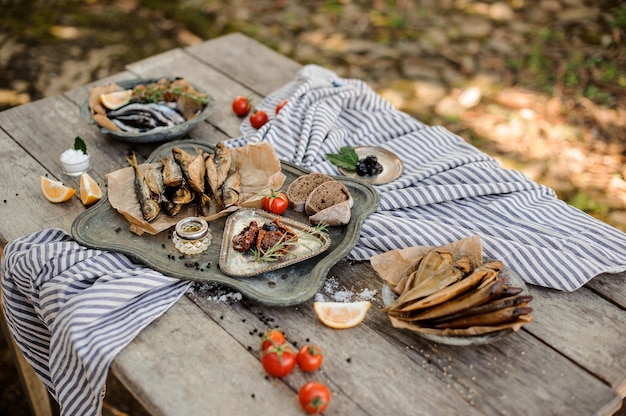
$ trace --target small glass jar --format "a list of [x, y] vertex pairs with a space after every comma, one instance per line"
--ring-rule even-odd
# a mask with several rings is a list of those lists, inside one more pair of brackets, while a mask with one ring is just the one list
[[176, 224], [172, 239], [176, 248], [182, 253], [190, 255], [199, 254], [207, 250], [211, 243], [212, 236], [207, 223], [204, 219], [197, 217], [188, 217], [181, 220]]
[[60, 161], [62, 165], [63, 173], [69, 176], [79, 176], [83, 173], [87, 172], [90, 168], [90, 154], [86, 154], [79, 150], [72, 149], [68, 149], [62, 153], [60, 157]]

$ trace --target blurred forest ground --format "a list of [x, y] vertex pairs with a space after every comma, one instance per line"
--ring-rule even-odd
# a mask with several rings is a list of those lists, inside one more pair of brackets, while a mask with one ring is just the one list
[[625, 231], [626, 219], [626, 5], [616, 0], [328, 0], [306, 1], [270, 0], [152, 0], [148, 1], [128, 0], [0, 0], [0, 110], [56, 94], [123, 70], [124, 65], [172, 48], [186, 46], [238, 30], [303, 64], [314, 63], [328, 67], [342, 76], [362, 79], [397, 107], [426, 123], [444, 125], [505, 165], [522, 171], [531, 178], [554, 189], [561, 199]]
[[[443, 125], [509, 167], [523, 171], [531, 178], [554, 189], [561, 199], [625, 231], [626, 223], [626, 4], [617, 0], [339, 0], [296, 1], [282, 0], [149, 0], [0, 0], [0, 110], [58, 94], [123, 70], [127, 64], [170, 49], [192, 45], [234, 31], [242, 32], [303, 64], [314, 63], [328, 67], [342, 76], [363, 79], [395, 106], [426, 123]], [[4, 338], [0, 337], [0, 414], [25, 415], [29, 413]], [[143, 414], [140, 408], [112, 378], [107, 398], [116, 408], [135, 415]]]

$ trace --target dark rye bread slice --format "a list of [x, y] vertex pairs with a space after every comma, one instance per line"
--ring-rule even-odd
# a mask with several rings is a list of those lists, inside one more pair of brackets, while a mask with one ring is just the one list
[[347, 201], [350, 208], [352, 205], [352, 198], [347, 188], [341, 183], [334, 180], [323, 182], [310, 193], [305, 202], [305, 212], [310, 216], [338, 204]]
[[287, 190], [287, 194], [290, 206], [295, 212], [303, 212], [305, 209], [305, 202], [308, 197], [313, 191], [316, 188], [323, 183], [329, 181], [334, 181], [331, 177], [321, 173], [311, 173], [299, 177], [291, 183]]

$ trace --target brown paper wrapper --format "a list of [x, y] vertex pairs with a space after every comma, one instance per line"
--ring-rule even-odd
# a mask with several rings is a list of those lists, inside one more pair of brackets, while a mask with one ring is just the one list
[[[263, 196], [268, 195], [272, 189], [279, 190], [286, 178], [281, 169], [281, 165], [272, 145], [268, 143], [255, 143], [239, 148], [231, 149], [234, 164], [238, 167], [241, 178], [241, 190], [239, 207], [235, 206], [218, 212], [212, 206], [210, 215], [202, 217], [208, 222], [227, 215], [242, 207], [253, 208], [261, 208]], [[134, 181], [135, 175], [132, 167], [126, 167], [110, 173], [107, 176], [108, 199], [111, 206], [126, 218], [133, 233], [140, 235], [144, 233], [155, 235], [175, 225], [180, 219], [196, 215], [196, 210], [193, 204], [185, 206], [174, 218], [162, 212], [154, 220], [149, 223], [143, 219], [140, 206], [135, 191]], [[138, 166], [143, 173], [147, 170], [150, 164], [142, 164]]]
[[[407, 278], [407, 271], [425, 255], [436, 248], [435, 246], [415, 246], [403, 249], [394, 250], [372, 257], [370, 260], [372, 266], [389, 285], [392, 290], [398, 295], [402, 293], [404, 280]], [[441, 246], [450, 251], [455, 259], [464, 256], [470, 257], [473, 269], [483, 264], [482, 253], [482, 246], [480, 237], [476, 236], [472, 236]]]
[[[389, 286], [393, 292], [399, 295], [403, 293], [408, 275], [407, 271], [423, 257], [437, 247], [433, 246], [416, 246], [403, 249], [394, 250], [372, 257], [370, 263], [374, 269]], [[531, 317], [524, 317], [512, 322], [495, 326], [477, 326], [464, 329], [440, 329], [421, 326], [414, 323], [403, 321], [389, 316], [391, 323], [395, 328], [406, 329], [419, 333], [430, 335], [467, 337], [483, 335], [509, 329], [516, 331], [523, 325], [531, 321]], [[481, 237], [472, 236], [441, 246], [449, 251], [455, 259], [464, 256], [469, 256], [471, 260], [473, 269], [483, 264]]]

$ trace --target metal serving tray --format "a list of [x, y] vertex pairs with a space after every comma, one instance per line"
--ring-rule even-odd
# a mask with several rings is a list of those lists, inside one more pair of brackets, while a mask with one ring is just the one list
[[[213, 242], [205, 253], [192, 256], [184, 256], [173, 246], [171, 229], [155, 235], [137, 235], [131, 232], [127, 220], [110, 206], [107, 196], [77, 217], [72, 224], [71, 233], [77, 242], [88, 247], [124, 253], [136, 261], [170, 276], [185, 280], [201, 282], [215, 282], [238, 291], [248, 298], [267, 305], [288, 306], [305, 302], [317, 293], [331, 267], [348, 254], [356, 244], [364, 220], [378, 208], [379, 195], [371, 185], [357, 179], [338, 176], [333, 178], [343, 183], [350, 191], [354, 200], [351, 222], [344, 226], [329, 227], [328, 234], [330, 245], [328, 249], [316, 256], [288, 266], [249, 277], [228, 276], [219, 269], [221, 243], [228, 216], [209, 222]], [[215, 146], [199, 141], [184, 140], [163, 144], [152, 153], [145, 163], [152, 163], [170, 154], [173, 147], [180, 147], [191, 152], [198, 148], [213, 154]], [[282, 170], [286, 177], [284, 189], [296, 178], [311, 172], [287, 162], [281, 162]], [[306, 214], [288, 210], [284, 216], [298, 222], [309, 223]]]

